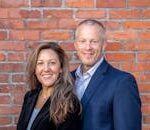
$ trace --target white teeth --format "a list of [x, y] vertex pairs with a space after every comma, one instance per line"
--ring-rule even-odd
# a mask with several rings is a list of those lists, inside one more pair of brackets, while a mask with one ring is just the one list
[[50, 75], [43, 75], [44, 78], [48, 78], [52, 76]]

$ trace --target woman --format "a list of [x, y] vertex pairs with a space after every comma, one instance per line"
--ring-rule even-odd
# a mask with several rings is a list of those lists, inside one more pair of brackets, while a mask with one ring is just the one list
[[55, 43], [46, 43], [37, 47], [35, 51], [31, 54], [27, 67], [28, 76], [28, 80], [29, 86], [31, 90], [27, 92], [24, 98], [24, 102], [22, 108], [22, 109], [17, 126], [17, 130], [80, 130], [81, 114], [81, 109], [79, 101], [73, 93], [73, 82], [69, 72], [68, 65], [68, 61], [66, 55], [62, 49]]

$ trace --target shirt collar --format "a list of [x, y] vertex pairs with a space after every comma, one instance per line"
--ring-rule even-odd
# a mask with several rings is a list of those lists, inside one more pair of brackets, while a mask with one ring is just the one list
[[89, 69], [86, 73], [82, 74], [82, 69], [81, 71], [82, 65], [82, 64], [78, 67], [75, 73], [75, 76], [80, 78], [81, 77], [84, 75], [88, 75], [92, 76], [96, 70], [99, 66], [100, 64], [101, 66], [101, 64], [104, 59], [104, 57], [101, 57], [99, 61], [97, 61], [97, 62], [93, 67]]

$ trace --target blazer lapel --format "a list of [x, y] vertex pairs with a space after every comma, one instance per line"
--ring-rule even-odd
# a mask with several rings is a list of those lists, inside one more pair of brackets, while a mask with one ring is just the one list
[[33, 93], [35, 94], [30, 95], [30, 96], [26, 105], [28, 107], [26, 108], [27, 110], [24, 116], [25, 118], [25, 127], [26, 129], [29, 122], [31, 115], [35, 106], [38, 96], [38, 92]]
[[35, 127], [39, 125], [38, 124], [41, 120], [43, 118], [47, 116], [47, 115], [51, 115], [49, 114], [50, 100], [50, 96], [39, 112], [32, 125], [31, 130], [37, 128]]
[[85, 92], [81, 100], [82, 106], [83, 104], [83, 109], [85, 109], [88, 102], [91, 97], [93, 96], [97, 89], [99, 89], [101, 82], [102, 81], [104, 77], [104, 73], [106, 72], [108, 65], [108, 64], [105, 59], [104, 59], [102, 63], [95, 72], [91, 79], [87, 88], [85, 91]]

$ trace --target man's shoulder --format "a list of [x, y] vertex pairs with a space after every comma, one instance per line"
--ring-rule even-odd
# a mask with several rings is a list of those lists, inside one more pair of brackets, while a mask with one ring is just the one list
[[110, 65], [109, 70], [108, 70], [111, 75], [114, 75], [114, 78], [134, 78], [133, 74], [131, 74], [131, 73], [120, 69], [112, 66], [113, 65]]

